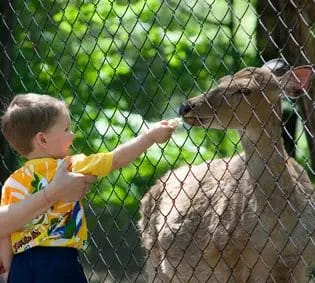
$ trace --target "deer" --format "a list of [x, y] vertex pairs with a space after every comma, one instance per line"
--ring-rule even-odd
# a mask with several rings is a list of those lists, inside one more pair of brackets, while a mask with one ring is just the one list
[[301, 165], [286, 153], [282, 136], [281, 105], [281, 97], [296, 99], [301, 95], [306, 95], [313, 78], [314, 66], [308, 65], [293, 68], [278, 59], [268, 62], [260, 67], [247, 67], [232, 75], [228, 75], [218, 80], [216, 86], [206, 93], [190, 98], [181, 105], [179, 113], [185, 123], [193, 127], [202, 127], [206, 129], [237, 129], [244, 152], [227, 158], [217, 159], [195, 165], [187, 165], [169, 171], [157, 181], [141, 200], [139, 226], [142, 244], [147, 253], [147, 259], [145, 267], [147, 282], [252, 282], [310, 282], [312, 278], [312, 270], [315, 266], [315, 214], [314, 189], [307, 173]]

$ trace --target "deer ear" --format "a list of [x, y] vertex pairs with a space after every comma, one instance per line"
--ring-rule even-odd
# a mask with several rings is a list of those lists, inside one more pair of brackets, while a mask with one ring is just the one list
[[315, 72], [314, 66], [310, 65], [306, 66], [303, 66], [294, 68], [290, 71], [286, 73], [283, 77], [281, 81], [283, 89], [288, 96], [292, 98], [298, 98], [303, 91], [304, 90], [308, 90], [311, 86], [314, 75], [314, 70]]

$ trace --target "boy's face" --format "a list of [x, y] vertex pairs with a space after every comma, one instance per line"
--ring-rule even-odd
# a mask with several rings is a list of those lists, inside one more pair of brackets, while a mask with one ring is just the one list
[[74, 135], [71, 130], [71, 122], [70, 118], [69, 113], [64, 113], [63, 111], [54, 126], [49, 129], [45, 134], [47, 145], [48, 155], [57, 158], [63, 158], [70, 154], [70, 147], [73, 141]]

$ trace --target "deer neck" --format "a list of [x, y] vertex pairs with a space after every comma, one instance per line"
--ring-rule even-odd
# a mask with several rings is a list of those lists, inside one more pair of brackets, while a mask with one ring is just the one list
[[278, 117], [274, 116], [262, 127], [254, 127], [251, 129], [241, 132], [241, 138], [245, 153], [246, 163], [250, 178], [252, 178], [253, 182], [259, 186], [266, 196], [270, 196], [275, 190], [277, 184], [281, 185], [281, 190], [285, 190], [291, 191], [294, 186], [294, 181], [288, 169], [288, 155], [285, 150], [282, 138], [282, 131], [281, 124]]

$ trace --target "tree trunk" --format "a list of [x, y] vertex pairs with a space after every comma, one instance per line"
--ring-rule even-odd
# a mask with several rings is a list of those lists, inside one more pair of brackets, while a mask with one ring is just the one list
[[[1, 99], [0, 103], [2, 110], [6, 106], [9, 99], [13, 94], [10, 84], [12, 72], [12, 68], [13, 60], [12, 62], [13, 42], [13, 32], [12, 34], [13, 26], [14, 15], [13, 4], [13, 0], [1, 0], [0, 3], [0, 90], [0, 99]], [[3, 136], [0, 131], [0, 155], [1, 159], [0, 168], [0, 184], [3, 184], [4, 181], [15, 167], [17, 163], [17, 160], [15, 155], [9, 147]]]
[[[312, 26], [315, 21], [315, 2], [308, 0], [296, 0], [292, 1], [282, 0], [262, 0], [258, 2], [258, 13], [259, 17], [257, 30], [258, 48], [261, 52], [263, 61], [278, 57], [284, 58], [290, 65], [295, 66], [306, 64], [315, 64], [315, 42], [314, 29], [312, 32]], [[315, 81], [307, 95], [303, 95], [300, 103], [302, 112], [301, 116], [305, 124], [305, 130], [311, 154], [310, 155], [313, 171], [315, 167], [315, 111], [314, 107], [315, 95]], [[287, 129], [290, 135], [294, 137], [295, 127]]]

